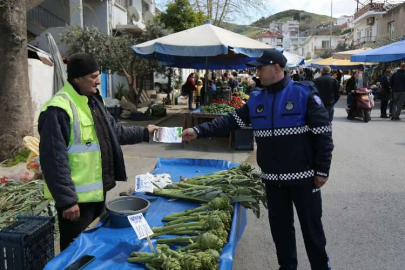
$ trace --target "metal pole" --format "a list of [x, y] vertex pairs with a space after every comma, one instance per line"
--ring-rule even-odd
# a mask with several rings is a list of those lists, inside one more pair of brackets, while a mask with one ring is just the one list
[[332, 53], [332, 35], [333, 23], [332, 10], [333, 0], [331, 0], [331, 16], [330, 31], [330, 53]]
[[205, 65], [204, 86], [205, 91], [204, 96], [204, 100], [202, 101], [206, 106], [208, 102], [208, 55], [205, 60]]

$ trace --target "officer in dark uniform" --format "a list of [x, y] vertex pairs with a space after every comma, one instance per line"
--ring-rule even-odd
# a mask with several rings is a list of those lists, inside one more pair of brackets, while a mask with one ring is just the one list
[[302, 82], [294, 82], [285, 74], [284, 69], [287, 61], [283, 54], [275, 50], [270, 50], [264, 52], [257, 60], [247, 65], [257, 67], [257, 73], [264, 88], [260, 91], [253, 91], [247, 104], [241, 108], [228, 115], [183, 131], [182, 138], [187, 141], [198, 138], [226, 134], [231, 131], [252, 124], [257, 144], [257, 161], [262, 173], [262, 178], [265, 183], [268, 202], [269, 218], [272, 236], [277, 250], [278, 262], [282, 270], [297, 270], [297, 256], [294, 223], [293, 205], [295, 205], [300, 222], [307, 253], [313, 270], [330, 270], [328, 258], [325, 248], [326, 240], [321, 220], [322, 212], [321, 188], [328, 179], [331, 161], [333, 146], [329, 116], [313, 84]]

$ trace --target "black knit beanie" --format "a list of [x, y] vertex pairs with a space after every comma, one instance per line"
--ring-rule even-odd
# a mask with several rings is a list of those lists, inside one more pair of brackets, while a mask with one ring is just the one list
[[69, 60], [67, 64], [67, 69], [68, 79], [70, 79], [82, 77], [100, 70], [100, 68], [98, 64], [94, 58], [93, 55], [86, 53], [80, 53], [72, 56]]

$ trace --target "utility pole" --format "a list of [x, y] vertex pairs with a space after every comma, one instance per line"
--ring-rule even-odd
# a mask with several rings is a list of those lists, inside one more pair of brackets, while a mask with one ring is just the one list
[[330, 53], [332, 53], [332, 33], [333, 23], [332, 10], [332, 6], [333, 0], [331, 0], [331, 18], [330, 33]]

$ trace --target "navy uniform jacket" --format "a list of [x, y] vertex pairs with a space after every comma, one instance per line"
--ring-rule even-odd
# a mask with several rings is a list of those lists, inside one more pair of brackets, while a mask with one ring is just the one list
[[257, 145], [257, 161], [262, 173], [263, 180], [276, 184], [304, 184], [313, 183], [313, 175], [328, 177], [330, 168], [333, 146], [329, 116], [318, 95], [318, 91], [312, 83], [294, 82], [287, 77], [263, 90], [252, 92], [247, 104], [228, 115], [194, 127], [198, 138], [227, 134], [231, 131], [251, 124], [253, 129]]

